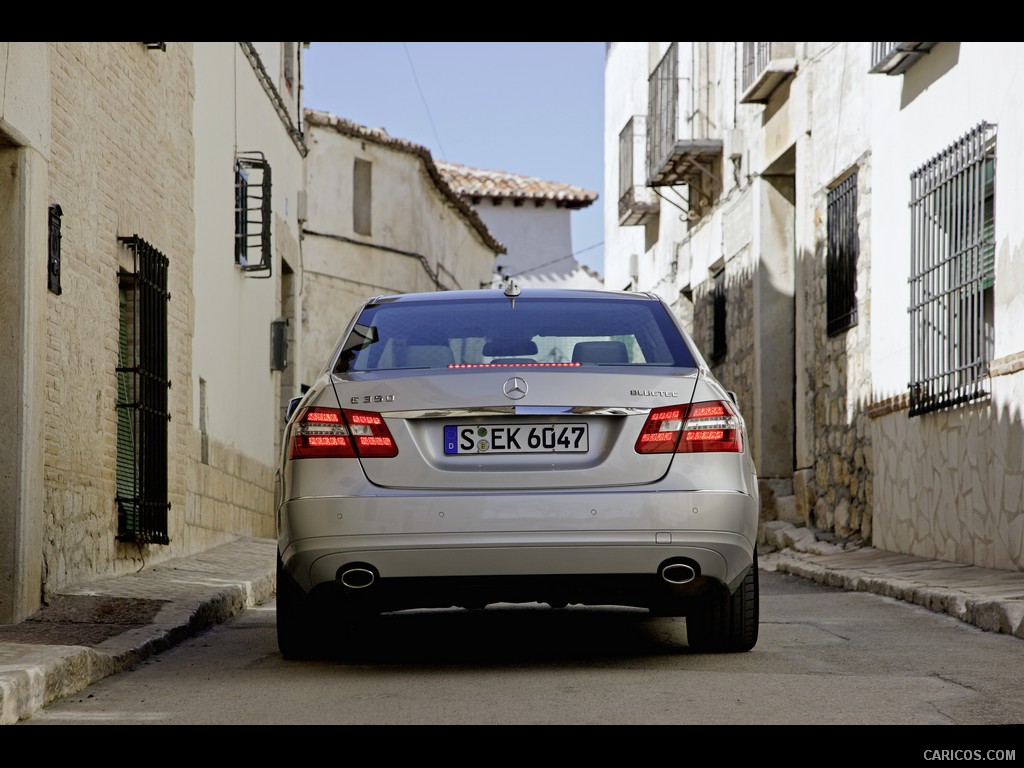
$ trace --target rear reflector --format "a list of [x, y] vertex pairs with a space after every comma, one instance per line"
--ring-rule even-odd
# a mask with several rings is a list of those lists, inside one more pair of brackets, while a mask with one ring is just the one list
[[310, 407], [303, 412], [293, 425], [289, 442], [289, 459], [318, 458], [392, 457], [397, 455], [397, 447], [389, 430], [382, 417], [377, 413], [316, 407]]
[[654, 453], [691, 452], [742, 452], [742, 437], [740, 419], [731, 406], [725, 401], [709, 401], [698, 403], [657, 408], [651, 411], [635, 446], [636, 452], [644, 454]]

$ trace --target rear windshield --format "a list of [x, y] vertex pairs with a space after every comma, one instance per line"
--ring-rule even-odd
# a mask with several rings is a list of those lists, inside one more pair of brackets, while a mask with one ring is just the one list
[[552, 367], [579, 368], [597, 366], [661, 366], [693, 368], [696, 364], [679, 330], [661, 303], [649, 299], [559, 298], [517, 298], [514, 304], [503, 298], [384, 302], [364, 308], [334, 368], [336, 373], [401, 369], [455, 369], [485, 367]]

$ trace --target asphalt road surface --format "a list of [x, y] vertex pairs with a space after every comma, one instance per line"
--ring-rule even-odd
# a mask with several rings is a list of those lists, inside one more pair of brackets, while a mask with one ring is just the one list
[[[285, 661], [276, 648], [274, 603], [265, 604], [47, 708], [19, 725], [566, 725], [1018, 725], [1024, 722], [1024, 645], [1019, 638], [984, 631], [946, 616], [878, 595], [827, 588], [795, 576], [761, 572], [761, 637], [749, 654], [695, 654], [686, 647], [684, 618], [653, 618], [636, 609], [498, 605], [480, 611], [444, 610], [405, 612], [383, 616], [343, 655], [319, 661]], [[1017, 728], [995, 732], [1011, 741], [989, 746], [1014, 748], [1022, 733]]]

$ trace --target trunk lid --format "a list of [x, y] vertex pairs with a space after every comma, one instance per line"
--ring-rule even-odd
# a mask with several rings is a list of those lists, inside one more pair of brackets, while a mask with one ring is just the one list
[[634, 449], [651, 407], [690, 403], [698, 378], [696, 369], [621, 370], [542, 369], [510, 367], [472, 370], [394, 371], [334, 376], [332, 382], [340, 408], [379, 412], [392, 435], [399, 450], [396, 457], [359, 459], [369, 481], [386, 488], [412, 489], [509, 491], [567, 489], [641, 485], [656, 482], [667, 473], [674, 454], [640, 454]]

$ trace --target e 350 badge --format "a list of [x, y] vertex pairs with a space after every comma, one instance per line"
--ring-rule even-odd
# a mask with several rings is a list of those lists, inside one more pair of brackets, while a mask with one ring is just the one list
[[375, 395], [355, 396], [350, 398], [351, 404], [360, 404], [387, 403], [394, 402], [397, 397], [393, 394], [386, 395]]

